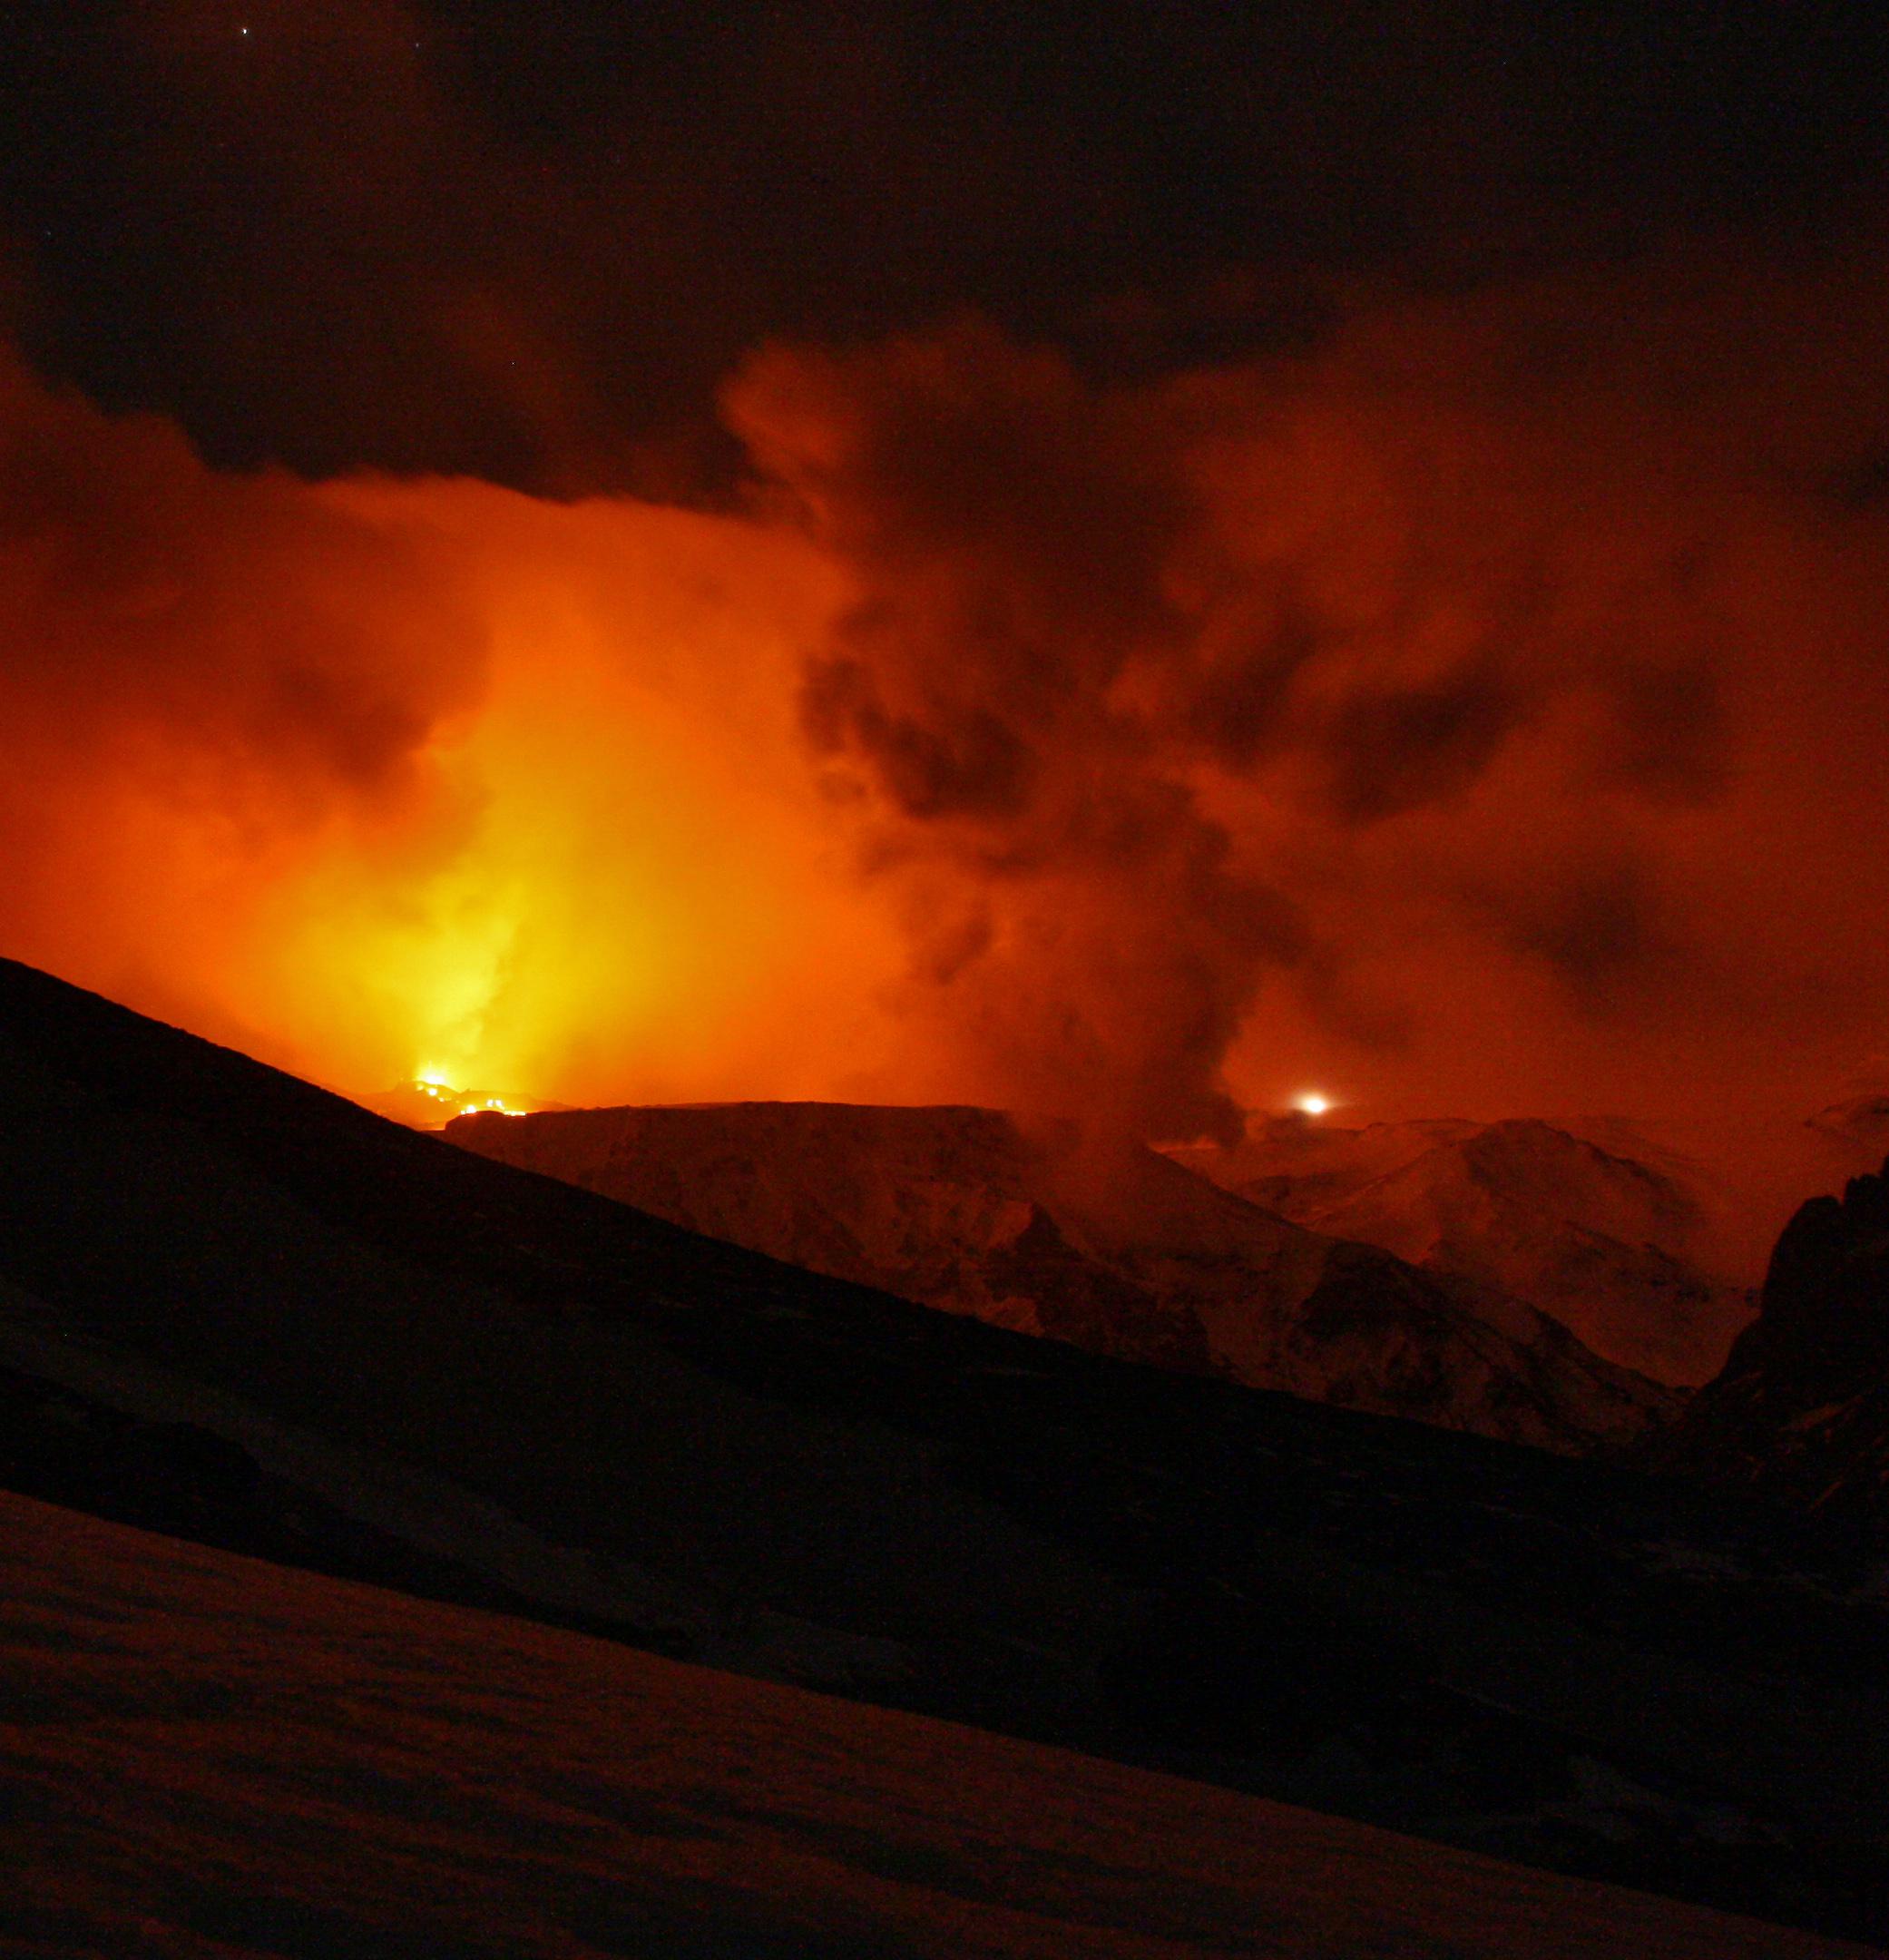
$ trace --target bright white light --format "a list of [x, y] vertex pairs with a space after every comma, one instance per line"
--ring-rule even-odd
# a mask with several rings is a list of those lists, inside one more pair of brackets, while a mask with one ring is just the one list
[[1296, 1099], [1294, 1107], [1301, 1112], [1313, 1116], [1318, 1116], [1326, 1112], [1331, 1106], [1329, 1100], [1321, 1094], [1314, 1093], [1302, 1095]]

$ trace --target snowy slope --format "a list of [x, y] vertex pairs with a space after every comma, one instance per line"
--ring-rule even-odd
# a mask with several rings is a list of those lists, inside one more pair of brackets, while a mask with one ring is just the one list
[[1714, 1375], [1754, 1307], [1748, 1291], [1708, 1269], [1697, 1256], [1706, 1224], [1697, 1201], [1673, 1174], [1537, 1121], [1517, 1120], [1484, 1125], [1452, 1121], [1380, 1124], [1356, 1131], [1287, 1119], [1261, 1125], [1235, 1151], [1181, 1151], [1178, 1158], [1251, 1200], [1325, 1234], [1368, 1241], [1434, 1273], [1460, 1276], [1498, 1289], [1547, 1312], [1606, 1358], [1672, 1385], [1694, 1386]]
[[161, 1960], [426, 1955], [428, 1960], [1147, 1960], [1509, 1959], [1838, 1960], [1863, 1948], [1593, 1883], [1568, 1880], [1261, 1800], [965, 1729], [692, 1668], [568, 1633], [295, 1573], [0, 1494], [0, 1706], [29, 1717], [0, 1728], [5, 1870], [0, 1930], [9, 1951], [55, 1960], [111, 1954]]
[[1065, 1135], [1027, 1133], [1002, 1112], [962, 1107], [908, 1108], [817, 1103], [742, 1103], [460, 1118], [446, 1127], [447, 1141], [514, 1165], [553, 1175], [719, 1239], [931, 1305], [1130, 1359], [1228, 1375], [1245, 1383], [1567, 1451], [1623, 1442], [1670, 1411], [1671, 1398], [1649, 1382], [1590, 1353], [1554, 1322], [1486, 1288], [1428, 1277], [1370, 1247], [1302, 1230], [1142, 1147], [1084, 1148]]

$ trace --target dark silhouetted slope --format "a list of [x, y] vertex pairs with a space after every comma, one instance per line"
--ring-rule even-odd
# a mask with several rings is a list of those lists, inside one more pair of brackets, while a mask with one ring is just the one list
[[[1889, 1720], [1889, 1626], [1864, 1547], [1805, 1531], [1786, 1514], [1540, 1451], [1100, 1357], [795, 1269], [561, 1182], [475, 1156], [24, 968], [0, 962], [0, 1457], [13, 1486], [197, 1538], [591, 1630], [673, 1656], [1079, 1748], [1516, 1858], [1855, 1936], [1881, 1936], [1889, 1769], [1870, 1742]], [[401, 1675], [394, 1714], [426, 1707], [426, 1668]], [[230, 1938], [268, 1936], [264, 1900]], [[47, 1681], [59, 1680], [58, 1634], [41, 1651]]]
[[1766, 1278], [1758, 1318], [1736, 1344], [1723, 1371], [1695, 1397], [1680, 1426], [1648, 1445], [1647, 1461], [1718, 1481], [1743, 1484], [1809, 1512], [1889, 1528], [1889, 1163], [1882, 1172], [1849, 1180], [1842, 1198], [1815, 1197], [1799, 1210], [1779, 1238]]

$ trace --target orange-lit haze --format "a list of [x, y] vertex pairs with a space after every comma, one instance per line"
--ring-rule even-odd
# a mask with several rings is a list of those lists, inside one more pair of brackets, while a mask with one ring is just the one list
[[416, 1076], [597, 1097], [826, 1091], [872, 1062], [871, 989], [897, 962], [893, 934], [840, 868], [794, 732], [794, 662], [835, 603], [835, 573], [788, 531], [633, 505], [547, 505], [475, 482], [331, 484], [212, 475], [161, 424], [110, 422], [15, 374], [9, 387], [5, 837], [15, 872], [4, 900], [6, 950], [356, 1093]]
[[1827, 265], [1750, 268], [1728, 251], [1453, 296], [1365, 301], [1309, 353], [1108, 387], [970, 318], [900, 341], [758, 351], [724, 392], [752, 477], [739, 509], [705, 514], [616, 496], [563, 505], [463, 479], [305, 481], [210, 470], [163, 421], [113, 418], [13, 364], [0, 382], [0, 948], [357, 1094], [416, 1076], [575, 1102], [757, 1096], [944, 1098], [1111, 1114], [1144, 1135], [1225, 1132], [1241, 1106], [1341, 1104], [1333, 1116], [1614, 1112], [1748, 1163], [1889, 1050], [1884, 591], [1889, 588], [1889, 383], [1873, 348], [1884, 284]]

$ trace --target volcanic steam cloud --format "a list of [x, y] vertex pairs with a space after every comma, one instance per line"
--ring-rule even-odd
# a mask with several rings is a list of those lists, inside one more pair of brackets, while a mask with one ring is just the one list
[[1889, 750], [1880, 593], [1889, 587], [1889, 388], [1867, 350], [1883, 279], [1696, 252], [1630, 269], [1359, 304], [1308, 348], [1240, 366], [1107, 387], [970, 316], [916, 338], [759, 350], [725, 386], [724, 417], [749, 457], [742, 497], [714, 512], [618, 498], [553, 503], [470, 480], [298, 479], [211, 470], [164, 421], [111, 416], [11, 361], [0, 377], [0, 940], [5, 951], [357, 1093], [426, 1070], [577, 1102], [776, 1096], [950, 1100], [1109, 1115], [1145, 1137], [1203, 1135], [1305, 1088], [1483, 1115], [1602, 1104], [1704, 1121], [1744, 1100], [1816, 1102], [1874, 1047], [1889, 964], [1874, 902], [1885, 885], [1881, 759]]

